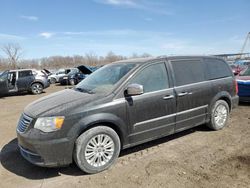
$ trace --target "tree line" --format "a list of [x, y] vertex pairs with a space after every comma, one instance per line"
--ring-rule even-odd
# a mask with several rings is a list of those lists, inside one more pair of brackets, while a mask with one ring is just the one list
[[108, 52], [105, 56], [99, 56], [93, 52], [85, 53], [85, 55], [63, 56], [53, 56], [36, 59], [22, 59], [22, 55], [23, 51], [20, 45], [18, 44], [9, 43], [2, 46], [1, 49], [3, 55], [0, 59], [0, 70], [16, 69], [25, 68], [43, 69], [56, 70], [62, 68], [75, 67], [80, 65], [97, 66], [104, 65], [115, 61], [128, 59], [133, 58], [146, 57], [150, 57], [151, 55], [147, 53], [137, 55], [139, 54], [134, 53], [130, 56], [126, 56], [118, 55], [112, 52], [113, 51]]

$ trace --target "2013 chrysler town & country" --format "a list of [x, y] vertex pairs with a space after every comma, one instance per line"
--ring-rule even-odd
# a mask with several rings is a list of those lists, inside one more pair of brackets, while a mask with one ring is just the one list
[[189, 56], [187, 57], [164, 57], [139, 59], [120, 61], [104, 66], [79, 83], [74, 89], [67, 89], [42, 98], [28, 105], [21, 116], [17, 128], [18, 142], [22, 156], [32, 163], [41, 166], [65, 166], [75, 161], [80, 169], [88, 173], [97, 173], [110, 167], [119, 155], [121, 149], [126, 148], [181, 131], [202, 124], [206, 124], [215, 131], [221, 129], [226, 125], [231, 109], [237, 106], [238, 102], [236, 81], [229, 66], [224, 60], [213, 57], [201, 56]]

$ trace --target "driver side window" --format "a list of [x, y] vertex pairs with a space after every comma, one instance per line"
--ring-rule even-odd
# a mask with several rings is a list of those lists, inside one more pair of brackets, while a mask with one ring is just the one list
[[131, 84], [134, 83], [138, 84], [143, 85], [143, 87], [144, 93], [156, 91], [165, 89], [169, 88], [169, 82], [165, 64], [163, 63], [158, 63], [149, 66], [145, 68], [134, 76], [130, 81], [129, 83]]

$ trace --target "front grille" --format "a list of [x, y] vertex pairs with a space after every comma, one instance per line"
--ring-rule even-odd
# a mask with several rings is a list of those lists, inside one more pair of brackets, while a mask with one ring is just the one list
[[31, 124], [32, 118], [24, 114], [22, 114], [20, 118], [18, 123], [17, 130], [18, 132], [23, 133], [27, 130], [28, 126]]

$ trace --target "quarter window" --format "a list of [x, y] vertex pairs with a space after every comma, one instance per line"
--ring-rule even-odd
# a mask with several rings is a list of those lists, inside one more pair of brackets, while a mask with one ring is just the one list
[[205, 77], [204, 69], [203, 64], [201, 61], [197, 60], [183, 60], [179, 61], [173, 61], [171, 62], [173, 69], [175, 78], [175, 82], [176, 86], [180, 86], [193, 83], [201, 82], [206, 80]]
[[134, 77], [131, 79], [130, 84], [134, 83], [138, 84], [143, 85], [144, 93], [160, 90], [166, 89], [169, 88], [169, 84], [168, 77], [165, 65], [164, 63], [160, 63], [152, 65], [151, 65], [147, 67], [141, 71]]
[[227, 64], [227, 63], [221, 60], [213, 59], [206, 59], [205, 62], [206, 66], [207, 74], [209, 80], [221, 78], [231, 76], [232, 74], [232, 72], [230, 68]]

